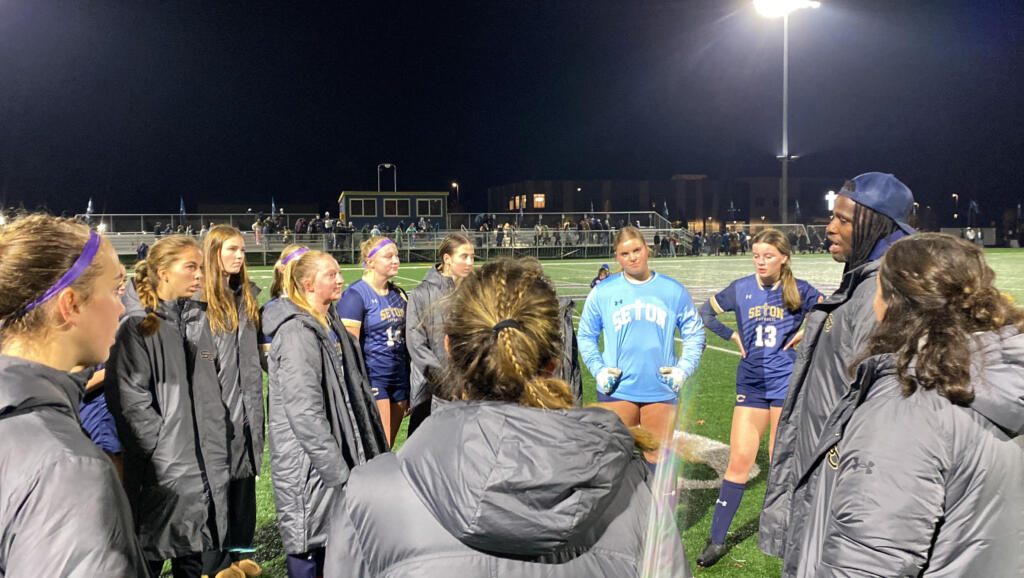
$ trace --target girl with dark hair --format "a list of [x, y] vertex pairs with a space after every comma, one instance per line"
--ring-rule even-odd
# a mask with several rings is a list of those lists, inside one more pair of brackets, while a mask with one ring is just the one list
[[343, 281], [337, 263], [329, 254], [318, 251], [304, 251], [288, 261], [284, 275], [285, 297], [279, 299], [276, 306], [264, 310], [263, 331], [271, 340], [269, 355], [269, 422], [268, 433], [275, 502], [280, 533], [287, 558], [287, 571], [290, 578], [315, 578], [323, 575], [323, 555], [327, 540], [328, 512], [334, 495], [345, 487], [351, 469], [388, 450], [387, 442], [368, 382], [357, 343], [342, 327], [330, 306], [341, 296]]
[[444, 327], [448, 306], [448, 298], [455, 289], [473, 270], [475, 255], [473, 243], [461, 233], [451, 233], [444, 238], [438, 248], [439, 263], [429, 269], [422, 282], [410, 292], [407, 313], [407, 349], [411, 364], [410, 389], [410, 417], [408, 432], [410, 436], [430, 414], [432, 401], [435, 395], [446, 397], [439, 389], [441, 385], [439, 377], [447, 363], [447, 353], [444, 347]]
[[397, 246], [387, 237], [373, 236], [361, 245], [361, 261], [364, 267], [362, 278], [346, 288], [337, 305], [337, 313], [348, 332], [359, 341], [366, 363], [370, 383], [388, 441], [392, 446], [409, 406], [409, 361], [405, 340], [407, 295], [391, 281], [398, 273], [400, 262]]
[[[790, 267], [791, 247], [786, 235], [775, 229], [765, 229], [752, 236], [751, 243], [756, 273], [737, 280], [702, 304], [699, 310], [705, 326], [720, 337], [737, 343], [742, 358], [736, 372], [736, 397], [730, 437], [730, 459], [715, 507], [710, 537], [703, 552], [697, 559], [698, 566], [708, 567], [716, 563], [725, 553], [725, 538], [744, 493], [746, 481], [755, 462], [762, 437], [769, 430], [769, 462], [774, 444], [776, 430], [796, 356], [794, 348], [803, 336], [800, 329], [805, 316], [815, 304], [823, 300], [823, 295], [807, 282], [795, 278]], [[735, 313], [737, 327], [734, 331], [716, 318], [726, 311]]]
[[834, 443], [823, 447], [801, 482], [819, 488], [809, 496], [799, 531], [791, 537], [801, 544], [799, 559], [785, 559], [784, 575], [1011, 576], [1024, 568], [1021, 513], [1024, 509], [1024, 454], [1015, 442], [1024, 432], [1024, 314], [993, 286], [994, 275], [978, 247], [948, 235], [924, 232], [895, 242], [882, 259], [873, 310], [879, 323], [860, 359], [849, 367], [857, 375], [850, 393], [858, 399], [853, 411], [836, 416], [828, 437]]
[[[623, 272], [609, 277], [590, 291], [581, 314], [578, 331], [579, 347], [584, 362], [597, 382], [599, 403], [617, 413], [627, 426], [643, 425], [663, 441], [669, 435], [681, 388], [688, 377], [696, 370], [705, 342], [703, 323], [686, 289], [674, 279], [651, 271], [648, 265], [649, 250], [642, 233], [636, 227], [626, 226], [618, 231], [613, 241], [617, 260]], [[678, 330], [682, 343], [682, 354], [676, 358], [675, 337]], [[658, 458], [652, 452], [648, 457], [652, 469]], [[598, 349], [598, 341], [603, 331], [603, 350]]]
[[200, 304], [191, 298], [200, 290], [203, 274], [203, 256], [194, 238], [174, 234], [154, 243], [147, 259], [136, 264], [134, 281], [129, 284], [124, 298], [127, 310], [107, 365], [104, 390], [124, 448], [124, 485], [135, 516], [136, 530], [154, 576], [159, 575], [166, 559], [171, 558], [174, 576], [199, 577], [202, 573], [202, 552], [219, 549], [226, 530], [226, 492], [229, 480], [229, 449], [226, 433], [227, 409], [222, 400], [215, 361], [217, 352], [208, 325], [204, 322]]
[[[652, 510], [647, 471], [636, 449], [650, 450], [658, 444], [646, 430], [629, 431], [615, 414], [600, 408], [569, 410], [574, 399], [565, 383], [550, 377], [562, 353], [558, 295], [536, 259], [494, 261], [467, 276], [453, 295], [445, 327], [450, 361], [448, 375], [460, 400], [443, 405], [396, 454], [388, 454], [356, 469], [332, 511], [326, 575], [335, 576], [546, 576], [637, 576], [643, 553], [644, 534]], [[689, 574], [675, 524], [665, 526], [666, 557], [673, 576]]]
[[217, 367], [222, 399], [227, 408], [231, 427], [226, 431], [230, 450], [231, 481], [227, 489], [227, 531], [222, 541], [222, 549], [204, 554], [204, 574], [220, 577], [223, 570], [234, 566], [245, 575], [253, 576], [261, 574], [260, 566], [251, 559], [256, 520], [255, 478], [261, 471], [264, 443], [263, 379], [257, 337], [259, 311], [256, 299], [259, 289], [248, 277], [245, 260], [245, 242], [240, 230], [228, 225], [219, 225], [210, 229], [204, 240], [203, 250], [206, 269], [199, 298], [205, 304], [206, 318], [212, 331], [217, 351]]
[[84, 390], [86, 375], [70, 373], [75, 366], [96, 366], [107, 359], [124, 308], [117, 293], [125, 278], [112, 245], [78, 221], [38, 215], [22, 218], [0, 229], [0, 440], [0, 536], [0, 573], [9, 576], [147, 576], [149, 572], [135, 536], [130, 507], [116, 472], [107, 456], [83, 434], [77, 411]]

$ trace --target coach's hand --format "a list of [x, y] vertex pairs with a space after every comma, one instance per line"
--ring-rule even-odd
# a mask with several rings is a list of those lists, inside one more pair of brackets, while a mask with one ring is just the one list
[[661, 382], [668, 384], [674, 393], [679, 393], [680, 390], [687, 377], [684, 371], [678, 367], [672, 366], [659, 368]]
[[621, 377], [622, 373], [620, 369], [612, 367], [606, 367], [599, 372], [596, 378], [598, 388], [606, 395], [611, 395], [617, 387]]

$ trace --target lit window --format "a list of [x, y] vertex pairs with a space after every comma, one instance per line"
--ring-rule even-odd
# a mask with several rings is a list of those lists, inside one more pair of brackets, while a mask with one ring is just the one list
[[546, 204], [546, 194], [533, 194], [533, 208], [537, 209], [541, 209], [545, 208]]

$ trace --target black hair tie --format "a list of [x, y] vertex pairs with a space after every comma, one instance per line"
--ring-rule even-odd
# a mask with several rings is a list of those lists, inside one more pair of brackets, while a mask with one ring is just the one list
[[519, 323], [513, 319], [504, 319], [495, 324], [492, 328], [492, 330], [496, 336], [505, 328], [513, 328], [521, 331], [521, 327]]

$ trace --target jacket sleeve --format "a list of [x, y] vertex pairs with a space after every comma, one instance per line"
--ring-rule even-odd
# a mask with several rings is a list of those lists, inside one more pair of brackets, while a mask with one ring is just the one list
[[584, 363], [592, 375], [596, 377], [601, 370], [605, 369], [606, 365], [598, 346], [598, 342], [603, 326], [601, 314], [597, 296], [598, 288], [590, 292], [585, 301], [578, 326], [577, 337], [579, 349]]
[[425, 375], [428, 368], [438, 369], [443, 366], [441, 357], [430, 348], [429, 330], [427, 326], [431, 320], [429, 308], [432, 304], [423, 302], [427, 296], [426, 292], [414, 290], [409, 295], [406, 316], [406, 338], [407, 348], [412, 364], [418, 367]]
[[713, 296], [700, 306], [699, 313], [703, 324], [714, 333], [725, 340], [730, 340], [734, 331], [717, 319], [717, 315], [726, 311], [734, 310], [735, 306], [733, 297], [735, 293], [734, 284], [730, 284], [730, 286]]
[[[105, 458], [74, 456], [43, 467], [32, 481], [34, 486], [19, 506], [18, 515], [13, 527], [6, 528], [5, 534], [15, 537], [8, 554], [4, 571], [7, 576], [58, 576], [88, 578], [103, 576], [143, 577], [149, 574], [137, 541], [128, 504], [113, 468]], [[80, 491], [89, 488], [87, 495]]]
[[314, 331], [298, 322], [290, 322], [283, 326], [274, 339], [273, 348], [276, 352], [281, 400], [290, 426], [298, 442], [328, 487], [334, 487], [347, 482], [349, 470], [328, 420], [326, 402], [322, 385], [324, 381], [321, 347]]
[[682, 350], [677, 365], [688, 376], [692, 376], [698, 365], [705, 346], [705, 336], [704, 327], [700, 316], [696, 310], [688, 293], [685, 289], [680, 299], [680, 305], [676, 320], [676, 324], [679, 330], [682, 342]]
[[118, 331], [117, 337], [106, 366], [107, 370], [104, 382], [104, 391], [112, 412], [119, 414], [129, 431], [125, 433], [132, 436], [137, 446], [148, 456], [152, 455], [157, 445], [163, 419], [155, 406], [151, 388], [153, 377], [149, 354], [145, 346], [144, 337], [138, 332], [138, 324], [131, 321], [122, 323]]
[[890, 398], [887, 403], [868, 403], [860, 407], [850, 422], [839, 450], [839, 466], [826, 523], [820, 567], [813, 575], [851, 575], [918, 576], [926, 566], [934, 534], [944, 510], [945, 486], [942, 472], [949, 466], [941, 428], [930, 411], [907, 402]]

